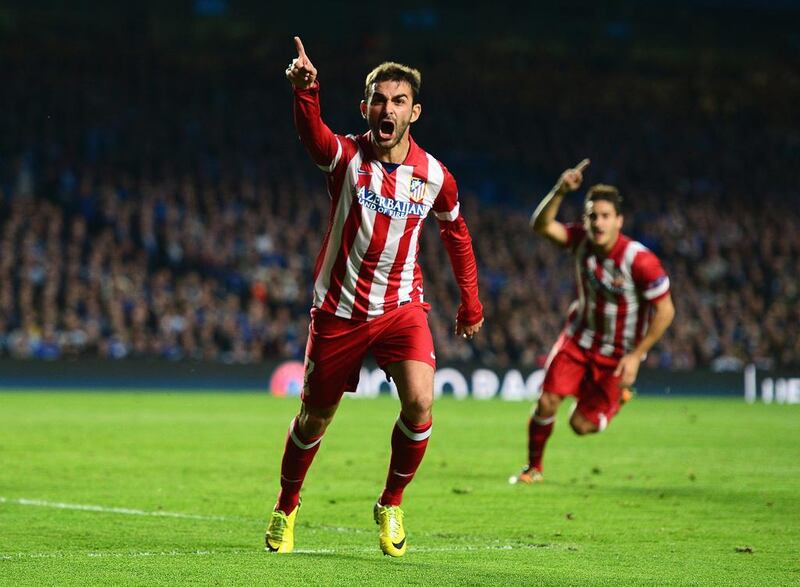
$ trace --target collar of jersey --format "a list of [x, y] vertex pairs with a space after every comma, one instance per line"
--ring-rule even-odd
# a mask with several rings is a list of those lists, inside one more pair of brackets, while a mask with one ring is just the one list
[[[411, 135], [409, 133], [409, 150], [404, 161], [399, 165], [408, 166], [418, 166], [427, 158], [424, 150], [418, 146]], [[362, 149], [366, 161], [378, 161], [371, 140], [371, 130], [359, 136], [359, 142], [361, 143]]]

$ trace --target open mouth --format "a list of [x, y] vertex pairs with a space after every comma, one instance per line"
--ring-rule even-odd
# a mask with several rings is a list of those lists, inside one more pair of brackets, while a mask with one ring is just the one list
[[390, 119], [384, 119], [380, 121], [378, 131], [379, 139], [383, 141], [392, 139], [394, 135], [395, 129], [395, 123]]

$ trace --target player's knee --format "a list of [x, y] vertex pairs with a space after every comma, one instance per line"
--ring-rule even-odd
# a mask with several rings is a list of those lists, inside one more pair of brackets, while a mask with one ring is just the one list
[[401, 408], [403, 415], [414, 424], [422, 424], [429, 421], [432, 416], [432, 402], [428, 398], [416, 397], [414, 399], [403, 402]]
[[303, 407], [298, 418], [298, 425], [301, 433], [306, 437], [314, 437], [321, 436], [325, 431], [332, 420], [335, 412], [335, 408], [328, 410], [313, 410]]
[[536, 409], [536, 415], [543, 418], [551, 417], [555, 415], [562, 400], [560, 396], [545, 391], [539, 398]]
[[571, 427], [577, 435], [585, 435], [594, 433], [598, 431], [598, 427], [584, 416], [579, 411], [575, 411], [569, 421]]

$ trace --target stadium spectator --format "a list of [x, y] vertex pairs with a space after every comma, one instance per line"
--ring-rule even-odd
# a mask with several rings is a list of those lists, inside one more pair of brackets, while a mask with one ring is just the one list
[[[15, 357], [122, 357], [163, 356], [175, 359], [255, 362], [265, 357], [301, 358], [308, 324], [306, 301], [327, 208], [326, 199], [308, 173], [299, 144], [286, 142], [294, 134], [279, 81], [260, 81], [261, 62], [243, 62], [235, 68], [214, 69], [214, 61], [154, 59], [143, 64], [111, 46], [105, 54], [50, 55], [53, 49], [4, 51], [0, 108], [0, 354]], [[659, 254], [672, 280], [679, 319], [647, 358], [647, 366], [667, 369], [718, 368], [753, 362], [775, 368], [800, 366], [800, 302], [796, 276], [800, 271], [799, 193], [791, 172], [800, 162], [800, 111], [795, 106], [800, 80], [795, 68], [777, 59], [748, 67], [718, 59], [712, 68], [688, 55], [667, 63], [655, 52], [640, 64], [620, 62], [612, 69], [569, 62], [546, 52], [515, 44], [513, 59], [502, 45], [455, 42], [447, 62], [422, 53], [418, 62], [430, 75], [425, 108], [434, 114], [419, 131], [419, 139], [448, 162], [460, 180], [462, 204], [471, 224], [490, 332], [466, 346], [453, 339], [447, 309], [458, 294], [432, 230], [424, 231], [421, 257], [439, 362], [478, 360], [489, 366], [541, 366], [553, 335], [560, 330], [573, 276], [547, 244], [522, 235], [530, 212], [522, 197], [536, 181], [545, 189], [549, 171], [588, 153], [596, 163], [592, 180], [613, 183], [634, 197], [625, 230]], [[326, 87], [324, 100], [339, 117], [335, 126], [355, 127], [358, 113], [347, 119], [349, 87]], [[324, 53], [326, 71], [343, 71], [362, 64], [353, 46]], [[497, 80], [536, 79], [548, 82], [509, 91]], [[278, 44], [263, 47], [263, 60], [282, 60]], [[447, 102], [448, 95], [470, 95], [469, 104]], [[580, 210], [567, 206], [561, 218], [576, 220]], [[575, 87], [594, 87], [596, 93], [575, 92]], [[447, 92], [435, 83], [447, 78]], [[169, 308], [169, 322], [158, 313]]]

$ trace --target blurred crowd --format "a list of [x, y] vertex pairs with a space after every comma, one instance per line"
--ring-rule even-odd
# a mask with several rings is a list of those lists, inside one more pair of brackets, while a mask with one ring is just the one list
[[[270, 358], [302, 358], [307, 333], [313, 266], [324, 234], [329, 205], [322, 176], [303, 151], [292, 128], [290, 91], [282, 75], [292, 45], [267, 46], [256, 58], [221, 66], [180, 63], [115, 55], [53, 60], [51, 55], [17, 55], [0, 74], [5, 88], [0, 100], [0, 356], [48, 359], [82, 357], [155, 357], [248, 363]], [[479, 361], [488, 366], [541, 366], [575, 294], [573, 267], [568, 255], [529, 232], [528, 217], [562, 170], [587, 156], [593, 160], [586, 181], [618, 184], [625, 198], [625, 231], [658, 253], [670, 275], [677, 312], [675, 323], [648, 358], [648, 365], [672, 370], [705, 367], [732, 371], [754, 361], [765, 367], [800, 367], [800, 185], [795, 171], [800, 163], [800, 76], [795, 68], [776, 62], [752, 69], [724, 63], [703, 67], [692, 61], [619, 67], [572, 61], [498, 45], [471, 47], [466, 43], [446, 56], [415, 54], [423, 76], [423, 116], [413, 129], [417, 141], [447, 164], [459, 180], [463, 211], [473, 236], [486, 314], [486, 328], [469, 344], [452, 336], [458, 295], [434, 219], [427, 221], [420, 254], [439, 361]], [[337, 54], [331, 46], [306, 46], [320, 73], [324, 117], [337, 132], [362, 132], [357, 106], [364, 73], [387, 56], [359, 45]], [[575, 194], [565, 203], [561, 220], [578, 220], [581, 197]]]

